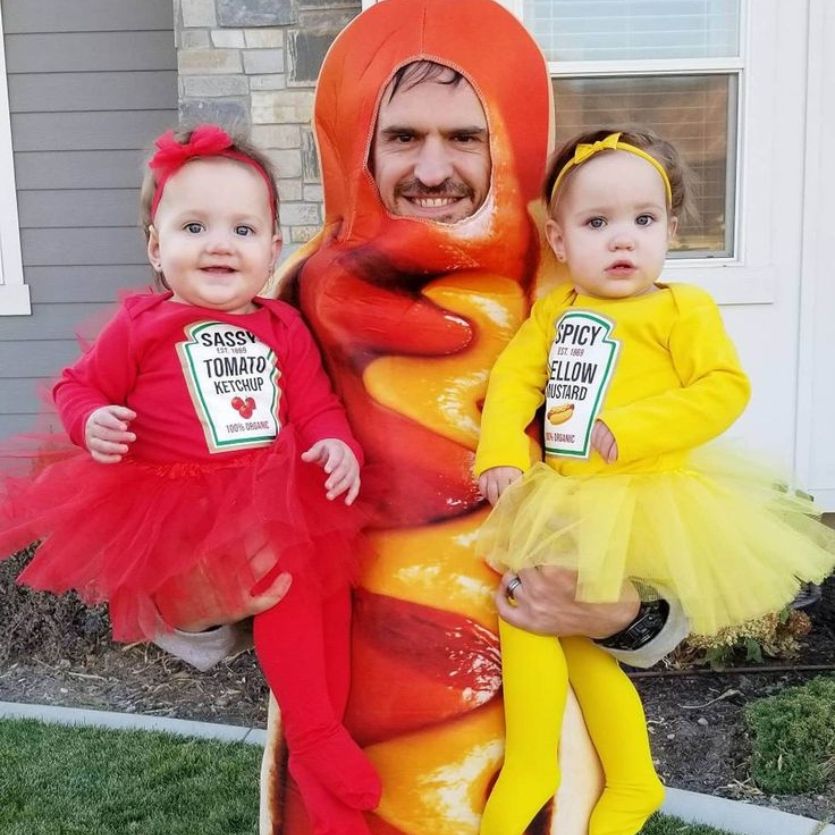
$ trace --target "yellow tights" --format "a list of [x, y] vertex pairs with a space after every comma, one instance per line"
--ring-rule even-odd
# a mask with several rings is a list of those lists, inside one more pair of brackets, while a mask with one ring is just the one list
[[573, 688], [604, 771], [606, 786], [592, 813], [588, 835], [635, 835], [663, 800], [663, 788], [653, 768], [644, 712], [637, 692], [613, 658], [586, 638], [557, 639], [525, 632], [500, 619], [499, 627], [502, 653], [506, 744], [504, 765], [485, 807], [480, 830], [481, 835], [521, 835], [538, 811], [554, 795], [559, 784], [558, 747], [568, 682]]

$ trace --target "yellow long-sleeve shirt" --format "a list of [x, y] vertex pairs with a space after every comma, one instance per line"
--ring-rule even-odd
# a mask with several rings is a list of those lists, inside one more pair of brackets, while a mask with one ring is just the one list
[[[569, 312], [587, 314], [583, 321], [604, 323], [612, 369], [608, 384], [599, 390], [602, 401], [597, 417], [608, 426], [618, 445], [618, 460], [610, 466], [593, 450], [586, 459], [545, 453], [545, 462], [564, 475], [667, 470], [679, 466], [691, 449], [713, 439], [730, 426], [743, 411], [750, 395], [750, 384], [739, 364], [736, 349], [725, 331], [718, 308], [706, 292], [689, 284], [658, 285], [652, 293], [628, 299], [604, 300], [579, 295], [562, 286], [534, 304], [529, 317], [499, 357], [490, 374], [475, 465], [477, 475], [495, 466], [515, 466], [525, 471], [532, 463], [530, 441], [525, 431], [545, 399], [546, 385], [566, 373], [554, 351], [560, 338], [563, 352], [572, 350], [556, 330], [562, 316]], [[606, 372], [605, 364], [596, 369], [601, 375]]]

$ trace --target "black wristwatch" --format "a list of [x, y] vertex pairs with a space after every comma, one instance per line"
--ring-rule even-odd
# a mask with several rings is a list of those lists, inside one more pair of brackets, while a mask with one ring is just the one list
[[667, 601], [662, 599], [658, 599], [641, 603], [636, 617], [626, 628], [606, 638], [594, 640], [599, 646], [609, 649], [627, 651], [632, 651], [640, 649], [659, 635], [666, 623], [669, 615], [670, 607]]

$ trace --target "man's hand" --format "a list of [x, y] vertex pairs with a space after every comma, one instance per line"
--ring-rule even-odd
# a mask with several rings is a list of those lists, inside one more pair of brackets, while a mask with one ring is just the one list
[[616, 441], [612, 433], [606, 425], [601, 420], [596, 420], [591, 435], [591, 446], [596, 450], [608, 464], [614, 463], [618, 457], [618, 450]]
[[85, 425], [85, 446], [94, 460], [103, 464], [118, 463], [129, 450], [129, 444], [136, 440], [136, 435], [128, 430], [129, 424], [137, 416], [134, 411], [126, 407], [115, 405], [108, 405], [97, 409], [90, 414]]
[[[189, 573], [165, 585], [163, 594], [157, 597], [156, 602], [160, 613], [167, 623], [181, 631], [200, 632], [210, 628], [239, 622], [268, 610], [280, 602], [289, 589], [292, 582], [291, 574], [285, 572], [277, 575], [264, 590], [241, 601], [237, 607], [230, 608], [228, 601], [218, 594], [217, 583], [225, 579], [207, 575], [199, 565]], [[257, 589], [262, 581], [275, 567], [275, 558], [268, 546], [255, 551], [249, 559], [249, 565]], [[176, 600], [176, 609], [169, 603]]]
[[[624, 582], [620, 600], [613, 603], [587, 603], [575, 601], [577, 577], [574, 571], [550, 566], [543, 566], [504, 574], [495, 599], [499, 615], [508, 622], [522, 629], [539, 634], [561, 637], [582, 636], [598, 639], [609, 637], [627, 627], [638, 614], [640, 602], [637, 591], [629, 581]], [[507, 583], [517, 575], [522, 583], [514, 588], [512, 601], [506, 597]]]
[[359, 464], [355, 455], [349, 446], [344, 442], [338, 439], [324, 439], [317, 442], [301, 455], [303, 461], [319, 464], [328, 475], [325, 485], [327, 499], [332, 500], [345, 493], [345, 505], [351, 505], [357, 497], [360, 487], [360, 479]]
[[523, 475], [523, 470], [510, 466], [498, 466], [486, 470], [478, 477], [478, 484], [480, 492], [491, 505], [495, 506], [504, 490]]

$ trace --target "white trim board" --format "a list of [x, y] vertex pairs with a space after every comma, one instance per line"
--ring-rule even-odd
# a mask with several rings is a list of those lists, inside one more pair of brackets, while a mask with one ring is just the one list
[[29, 289], [24, 282], [18, 217], [16, 184], [14, 166], [2, 20], [2, 11], [0, 11], [0, 316], [11, 315], [31, 315]]

